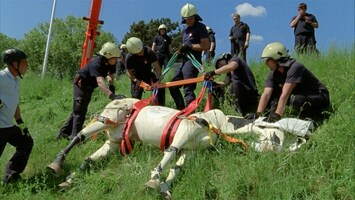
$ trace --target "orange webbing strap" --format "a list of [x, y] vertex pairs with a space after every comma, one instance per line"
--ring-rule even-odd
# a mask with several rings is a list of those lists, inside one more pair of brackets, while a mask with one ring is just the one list
[[[95, 118], [91, 121], [90, 121], [89, 125], [96, 121], [98, 121], [102, 123], [111, 125], [116, 126], [118, 125], [118, 123], [113, 121], [106, 117], [100, 116], [99, 116]], [[97, 133], [94, 133], [91, 137], [92, 140], [96, 140], [97, 138]]]
[[150, 85], [142, 81], [140, 82], [139, 86], [145, 89], [146, 90], [151, 90], [155, 88], [167, 88], [177, 86], [185, 85], [194, 83], [203, 82], [204, 80], [204, 76], [199, 76], [201, 77], [186, 79], [177, 81], [162, 83], [159, 82], [153, 83]]
[[222, 136], [222, 138], [228, 142], [233, 143], [237, 143], [241, 144], [244, 148], [244, 149], [246, 153], [248, 149], [248, 145], [242, 140], [226, 135], [221, 132], [222, 131], [214, 127], [211, 127], [212, 131], [218, 135]]
[[[174, 115], [169, 121], [165, 127], [163, 131], [162, 138], [161, 136], [160, 148], [162, 151], [168, 147], [171, 144], [177, 129], [182, 119], [183, 118], [179, 118], [179, 116], [185, 116], [185, 117], [191, 114], [198, 106], [202, 99], [204, 95], [205, 91], [209, 84], [208, 81], [205, 81], [203, 86], [198, 97], [193, 101], [184, 109]], [[205, 111], [209, 111], [211, 103], [210, 102], [209, 103], [210, 99], [209, 97], [206, 104]]]
[[157, 93], [155, 91], [152, 96], [148, 99], [144, 99], [137, 102], [133, 105], [132, 113], [131, 114], [129, 118], [127, 118], [127, 119], [124, 126], [122, 134], [121, 147], [121, 152], [123, 156], [125, 156], [130, 153], [131, 153], [133, 149], [132, 146], [129, 136], [129, 131], [131, 127], [132, 124], [136, 118], [141, 109], [150, 104], [156, 96]]
[[100, 116], [99, 115], [96, 119], [96, 120], [105, 124], [114, 125], [112, 126], [117, 126], [118, 124], [118, 123], [113, 121], [110, 119], [106, 117]]
[[[96, 139], [97, 141], [98, 134], [99, 133], [94, 133], [93, 135], [92, 133], [91, 140], [95, 141]], [[89, 125], [97, 121], [97, 117], [93, 119], [87, 124]]]

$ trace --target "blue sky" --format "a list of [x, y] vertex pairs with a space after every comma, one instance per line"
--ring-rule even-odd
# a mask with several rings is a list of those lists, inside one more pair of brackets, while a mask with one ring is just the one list
[[[181, 21], [180, 10], [182, 6], [188, 2], [195, 5], [205, 24], [210, 27], [216, 32], [217, 48], [216, 53], [229, 52], [230, 46], [228, 35], [231, 27], [234, 23], [231, 16], [236, 11], [241, 14], [241, 20], [250, 26], [252, 37], [248, 51], [248, 59], [258, 59], [264, 46], [270, 42], [279, 41], [283, 43], [293, 52], [294, 39], [293, 30], [289, 25], [291, 18], [297, 14], [297, 5], [301, 2], [307, 3], [308, 7], [308, 12], [315, 15], [319, 23], [319, 27], [316, 31], [317, 47], [323, 52], [327, 50], [330, 46], [334, 44], [339, 47], [349, 47], [354, 44], [354, 0], [307, 0], [303, 1], [287, 0], [253, 0], [245, 1], [223, 0], [192, 0], [188, 1], [174, 0], [102, 0], [102, 5], [100, 15], [100, 19], [104, 21], [103, 30], [113, 33], [117, 40], [120, 42], [132, 23], [141, 20], [148, 22], [150, 19], [169, 18], [173, 21]], [[49, 22], [53, 4], [53, 0], [0, 0], [0, 32], [10, 37], [21, 39], [25, 33], [34, 28], [40, 23]], [[57, 0], [57, 4], [55, 14], [55, 18], [64, 18], [70, 15], [77, 17], [89, 16], [91, 4], [91, 0]]]

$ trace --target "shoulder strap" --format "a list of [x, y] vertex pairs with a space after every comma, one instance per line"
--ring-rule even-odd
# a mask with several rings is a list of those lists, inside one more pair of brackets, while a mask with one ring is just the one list
[[199, 96], [193, 101], [184, 109], [174, 115], [169, 121], [165, 127], [163, 131], [162, 138], [161, 136], [160, 148], [162, 151], [169, 147], [172, 142], [173, 139], [177, 129], [180, 123], [183, 118], [179, 118], [179, 116], [185, 116], [185, 117], [191, 114], [198, 106], [202, 99], [207, 88], [209, 89], [209, 93], [207, 99], [206, 105], [204, 110], [205, 112], [211, 109], [211, 92], [210, 87], [211, 89], [212, 85], [211, 81], [204, 81], [204, 85], [201, 90]]
[[126, 121], [124, 126], [122, 134], [121, 147], [121, 152], [123, 156], [132, 152], [133, 148], [129, 137], [129, 132], [132, 124], [136, 118], [138, 114], [144, 107], [148, 105], [153, 101], [157, 94], [156, 92], [153, 92], [153, 95], [148, 99], [144, 99], [139, 101], [134, 104], [132, 112], [130, 116]]

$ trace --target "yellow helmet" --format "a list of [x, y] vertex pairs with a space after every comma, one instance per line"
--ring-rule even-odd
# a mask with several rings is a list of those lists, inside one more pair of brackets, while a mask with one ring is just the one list
[[190, 17], [198, 14], [197, 11], [197, 10], [193, 4], [190, 4], [188, 3], [182, 7], [181, 12], [181, 16], [184, 18]]
[[113, 43], [109, 42], [107, 42], [101, 47], [103, 48], [99, 51], [99, 55], [103, 56], [108, 59], [115, 57], [119, 58], [120, 56], [121, 58], [121, 54], [119, 49], [118, 46]]
[[126, 43], [127, 49], [130, 53], [135, 54], [140, 53], [143, 49], [143, 43], [139, 38], [135, 37], [132, 37], [128, 39]]
[[160, 29], [164, 29], [167, 30], [167, 28], [165, 24], [161, 24], [158, 28], [158, 31], [160, 31]]
[[120, 49], [126, 49], [127, 48], [126, 44], [121, 44]]
[[289, 56], [288, 51], [284, 45], [282, 43], [278, 42], [274, 42], [269, 44], [264, 48], [261, 58], [271, 58], [275, 60], [278, 60], [282, 58], [288, 58]]

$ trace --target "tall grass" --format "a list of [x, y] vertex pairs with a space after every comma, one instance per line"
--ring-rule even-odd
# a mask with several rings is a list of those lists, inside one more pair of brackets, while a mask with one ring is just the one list
[[[216, 146], [219, 151], [207, 150], [192, 152], [192, 158], [186, 162], [183, 172], [172, 187], [173, 199], [355, 199], [354, 160], [354, 132], [355, 128], [354, 119], [354, 48], [348, 49], [333, 48], [320, 57], [315, 57], [308, 55], [297, 59], [307, 66], [329, 89], [334, 112], [314, 133], [307, 144], [294, 154], [283, 150], [280, 154], [269, 153], [264, 155], [250, 150], [247, 155], [240, 154], [240, 150], [233, 145], [220, 141]], [[157, 199], [159, 195], [144, 193], [143, 184], [150, 178], [150, 172], [159, 162], [163, 155], [158, 149], [148, 146], [137, 146], [134, 153], [127, 158], [123, 158], [118, 154], [111, 157], [105, 162], [96, 165], [91, 174], [79, 174], [72, 187], [65, 191], [60, 191], [56, 185], [64, 180], [65, 176], [55, 178], [46, 173], [46, 167], [56, 156], [59, 151], [67, 145], [69, 141], [54, 141], [55, 136], [72, 109], [72, 86], [70, 78], [62, 80], [50, 77], [40, 81], [40, 75], [29, 73], [21, 82], [21, 108], [24, 121], [28, 124], [29, 129], [35, 141], [35, 145], [28, 164], [22, 176], [24, 180], [16, 184], [5, 187], [0, 186], [0, 199]], [[81, 145], [73, 149], [67, 157], [64, 167], [65, 172], [78, 171], [78, 167], [84, 158], [92, 153], [103, 144], [105, 137], [100, 137], [95, 141], [89, 140], [85, 145]], [[86, 121], [100, 113], [109, 100], [97, 90], [93, 95]], [[250, 66], [256, 77], [259, 90], [261, 92], [268, 69], [264, 64], [254, 61]], [[120, 76], [116, 83], [118, 92], [129, 96], [129, 82], [126, 76]], [[4, 169], [7, 162], [13, 154], [15, 149], [8, 144], [0, 160], [0, 170]], [[227, 114], [236, 114], [230, 107], [226, 106], [221, 109]], [[167, 91], [167, 106], [174, 107], [173, 101]], [[145, 97], [151, 95], [146, 92]]]

